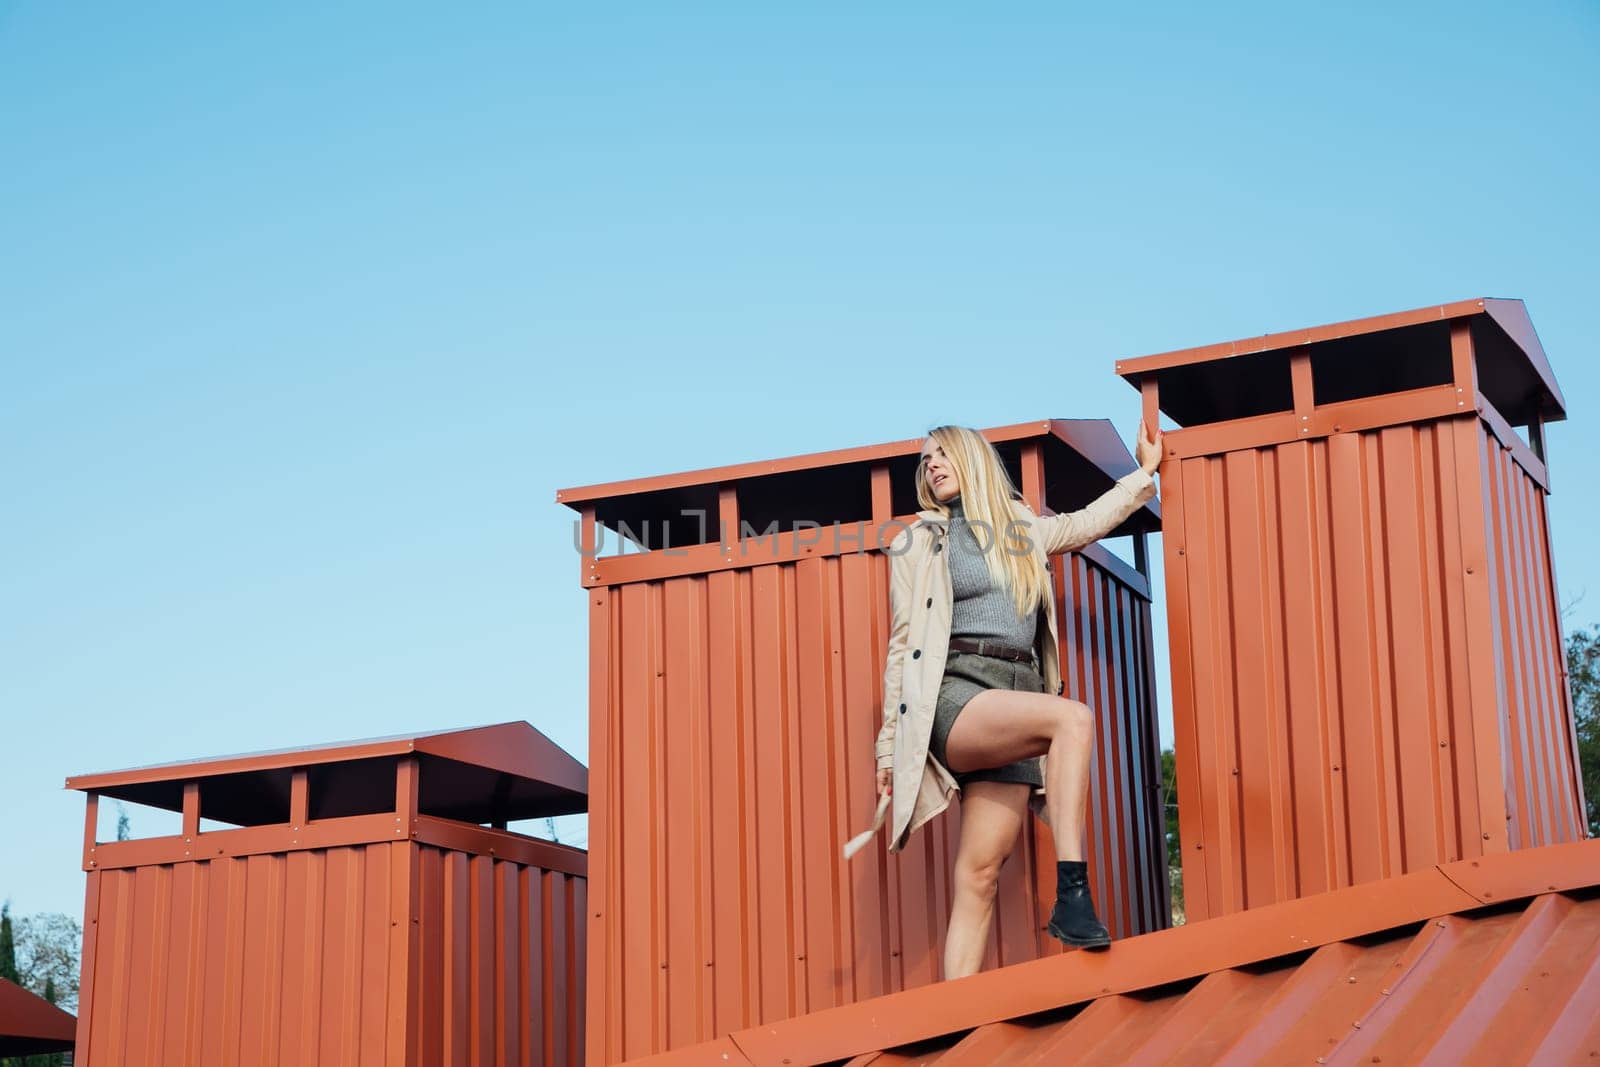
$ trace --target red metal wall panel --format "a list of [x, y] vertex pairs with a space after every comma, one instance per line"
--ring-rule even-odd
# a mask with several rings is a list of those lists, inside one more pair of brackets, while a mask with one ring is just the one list
[[586, 879], [486, 856], [432, 848], [418, 849], [417, 953], [421, 987], [415, 1014], [417, 1030], [412, 1064], [449, 1064], [578, 1064], [582, 1057], [583, 944], [569, 933], [580, 928], [586, 905]]
[[1497, 696], [1504, 703], [1501, 721], [1505, 724], [1503, 780], [1506, 784], [1508, 846], [1515, 849], [1580, 839], [1586, 836], [1582, 782], [1566, 680], [1564, 643], [1561, 628], [1544, 492], [1484, 426], [1478, 436], [1488, 491], [1487, 509], [1496, 640], [1499, 646]]
[[[592, 1061], [609, 1062], [689, 1045], [735, 1030], [937, 980], [959, 816], [954, 810], [922, 829], [896, 857], [879, 844], [845, 864], [840, 845], [868, 821], [875, 804], [873, 742], [878, 730], [888, 615], [887, 557], [871, 551], [591, 589], [591, 854], [598, 895], [590, 919]], [[1100, 566], [1075, 555], [1056, 579], [1066, 688], [1097, 709], [1101, 726], [1089, 816], [1096, 889], [1113, 932], [1123, 937], [1166, 925], [1166, 873], [1157, 788], [1149, 603]], [[1040, 823], [1002, 874], [996, 926], [985, 967], [1024, 961], [1059, 949], [1041, 930], [1043, 910], [1055, 893], [1047, 833]]]
[[1186, 902], [1191, 919], [1217, 915], [1495, 851], [1580, 838], [1578, 787], [1563, 680], [1543, 493], [1475, 415], [1171, 459], [1162, 472]]
[[89, 875], [77, 1062], [92, 1067], [203, 1065], [531, 1065], [581, 1062], [583, 1052], [581, 997], [585, 961], [579, 918], [586, 907], [585, 879], [488, 857], [426, 847], [405, 841], [92, 871]]
[[410, 844], [387, 844], [98, 871], [89, 873], [83, 1004], [75, 1062], [93, 1067], [235, 1064], [397, 1064], [403, 1062], [404, 1047], [393, 1043], [387, 1023], [388, 978], [395, 963], [389, 902], [393, 881], [405, 878]]

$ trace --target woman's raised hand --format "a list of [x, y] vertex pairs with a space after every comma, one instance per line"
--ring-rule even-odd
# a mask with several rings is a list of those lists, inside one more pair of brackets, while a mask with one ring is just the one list
[[1149, 474], [1155, 475], [1164, 454], [1164, 435], [1158, 428], [1151, 437], [1150, 427], [1141, 419], [1139, 434], [1136, 443], [1135, 455], [1140, 466]]

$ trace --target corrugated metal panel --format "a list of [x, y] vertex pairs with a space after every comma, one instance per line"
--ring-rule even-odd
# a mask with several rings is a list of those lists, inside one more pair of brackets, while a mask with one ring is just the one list
[[503, 1065], [576, 1064], [582, 1060], [585, 879], [503, 860], [399, 842], [90, 872], [78, 1063], [98, 1067], [193, 1065]]
[[[596, 1058], [606, 1062], [687, 1045], [733, 1030], [932, 982], [938, 977], [958, 822], [952, 812], [918, 833], [904, 852], [890, 858], [881, 845], [845, 864], [839, 846], [870, 818], [887, 620], [887, 558], [878, 553], [852, 553], [591, 590], [591, 846], [598, 894], [592, 924], [590, 1019]], [[1092, 861], [1113, 930], [1123, 936], [1164, 925], [1166, 876], [1157, 805], [1148, 603], [1088, 559], [1076, 558], [1057, 578], [1067, 686], [1101, 712], [1100, 747], [1091, 799]], [[992, 968], [1057, 950], [1042, 930], [1039, 886], [1053, 899], [1053, 865], [1035, 862], [1048, 843], [1043, 825], [1002, 872], [997, 927], [985, 964]]]
[[[1082, 555], [1068, 554], [1066, 571], [1057, 582], [1062, 673], [1068, 695], [1096, 710], [1097, 757], [1092, 761], [1087, 839], [1095, 899], [1113, 937], [1126, 937], [1166, 927], [1170, 916], [1164, 822], [1160, 796], [1159, 725], [1155, 699], [1150, 602]], [[1037, 854], [1048, 858], [1037, 866], [1037, 915], [1045, 917], [1055, 893], [1054, 851], [1043, 823], [1037, 823]], [[1048, 953], [1062, 951], [1055, 939], [1043, 935], [1040, 942]]]
[[1163, 476], [1186, 903], [1192, 918], [1217, 915], [1496, 850], [1579, 839], [1578, 783], [1563, 683], [1543, 495], [1474, 415], [1184, 458], [1169, 462]]
[[1554, 572], [1545, 493], [1485, 426], [1478, 433], [1488, 490], [1487, 506], [1491, 575], [1498, 655], [1497, 695], [1503, 706], [1505, 764], [1502, 770], [1508, 803], [1507, 828], [1510, 848], [1528, 847], [1581, 838], [1586, 834], [1581, 772], [1566, 677], [1564, 646]]
[[489, 857], [423, 847], [418, 853], [418, 965], [421, 987], [416, 1013], [415, 1051], [410, 1062], [422, 1065], [504, 1064], [509, 1065], [578, 1064], [582, 1057], [583, 938], [581, 921], [586, 907], [586, 879]]
[[394, 881], [406, 879], [410, 844], [386, 844], [91, 872], [89, 878], [85, 960], [76, 1062], [93, 1067], [235, 1064], [403, 1064], [404, 1048], [391, 1035], [387, 1000], [408, 924], [401, 915], [399, 945], [391, 901]]
[[1129, 939], [1102, 953], [1071, 953], [728, 1035], [716, 1042], [651, 1058], [650, 1067], [717, 1062], [759, 1067], [1031, 1064], [1410, 1064], [1588, 1063], [1600, 1057], [1600, 842], [1582, 842], [1466, 861]]

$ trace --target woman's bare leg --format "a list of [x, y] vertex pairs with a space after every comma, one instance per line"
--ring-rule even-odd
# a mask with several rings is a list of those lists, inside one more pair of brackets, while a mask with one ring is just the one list
[[1093, 744], [1093, 712], [1080, 702], [1055, 696], [992, 688], [972, 696], [956, 720], [945, 743], [949, 769], [955, 773], [999, 766], [1046, 754], [1046, 805], [1058, 860], [1083, 860], [1089, 763]]
[[962, 789], [960, 832], [954, 871], [954, 893], [944, 953], [944, 978], [951, 979], [976, 973], [981, 966], [993, 920], [995, 898], [1001, 867], [1014, 848], [1028, 808], [1029, 785], [1015, 783], [973, 782]]

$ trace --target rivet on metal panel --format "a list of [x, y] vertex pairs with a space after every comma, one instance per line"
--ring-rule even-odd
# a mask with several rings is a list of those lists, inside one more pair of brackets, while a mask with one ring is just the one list
[[1236, 767], [1232, 769], [1231, 773], [1234, 777], [1239, 775], [1239, 769]]
[[1195, 847], [1197, 851], [1198, 850], [1203, 850], [1203, 843], [1196, 843]]
[[1355, 976], [1349, 976], [1346, 981], [1350, 984], [1355, 984], [1356, 980]]
[[1339, 765], [1333, 765], [1331, 769], [1336, 773], [1340, 772], [1341, 769]]
[[1360, 1030], [1362, 1023], [1358, 1020], [1352, 1023], [1353, 1028]]
[[1386, 996], [1391, 995], [1391, 991], [1389, 988], [1385, 988], [1380, 991], [1382, 995]]
[[1442, 749], [1448, 746], [1448, 741], [1442, 739], [1439, 744]]
[[1446, 924], [1443, 920], [1436, 921], [1436, 926], [1439, 928], [1445, 928]]

